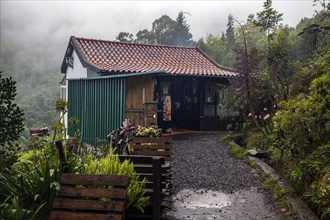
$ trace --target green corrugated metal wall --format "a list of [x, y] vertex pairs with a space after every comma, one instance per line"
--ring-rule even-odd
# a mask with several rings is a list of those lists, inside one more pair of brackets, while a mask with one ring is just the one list
[[[68, 80], [68, 101], [69, 105], [68, 110], [68, 120], [72, 117], [77, 117], [80, 121], [79, 126], [81, 134], [81, 139], [95, 146], [101, 144], [97, 142], [97, 139], [105, 139], [107, 134], [108, 134], [113, 130], [119, 128], [124, 120], [125, 112], [125, 87], [126, 83], [125, 78], [105, 78], [91, 79], [88, 78], [84, 79], [78, 79]], [[74, 132], [74, 128], [69, 126], [68, 133], [71, 137]]]

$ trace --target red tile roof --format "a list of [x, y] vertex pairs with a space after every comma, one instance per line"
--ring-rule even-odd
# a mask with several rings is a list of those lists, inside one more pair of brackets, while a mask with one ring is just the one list
[[71, 37], [71, 40], [80, 58], [84, 60], [95, 68], [96, 68], [103, 72], [121, 72], [123, 73], [138, 72], [163, 71], [167, 73], [176, 74], [206, 76], [223, 76], [225, 77], [238, 76], [238, 73], [231, 69], [227, 68], [221, 66], [211, 59], [197, 48], [191, 47], [167, 46], [117, 42], [82, 38]]

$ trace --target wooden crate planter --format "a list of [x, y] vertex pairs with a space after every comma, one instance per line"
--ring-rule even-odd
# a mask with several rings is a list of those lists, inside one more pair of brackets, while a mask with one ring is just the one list
[[135, 155], [156, 156], [162, 156], [164, 157], [166, 162], [172, 162], [173, 150], [172, 141], [172, 137], [135, 137], [133, 140], [133, 150], [132, 154]]
[[[93, 175], [83, 174], [63, 173], [60, 178], [60, 183], [61, 187], [58, 195], [53, 204], [53, 209], [50, 216], [50, 220], [63, 220], [86, 219], [104, 220], [109, 219], [116, 220], [120, 220], [124, 219], [125, 203], [126, 196], [129, 183], [129, 177], [122, 175]], [[100, 198], [104, 198], [109, 199], [106, 201], [101, 201]], [[105, 188], [99, 188], [99, 186], [104, 186]], [[88, 185], [90, 187], [80, 187]], [[110, 190], [106, 187], [111, 186]]]

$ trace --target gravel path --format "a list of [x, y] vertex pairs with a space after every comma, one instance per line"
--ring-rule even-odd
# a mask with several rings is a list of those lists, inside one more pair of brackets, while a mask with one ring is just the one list
[[170, 210], [165, 215], [170, 219], [238, 219], [284, 219], [282, 215], [278, 212], [278, 209], [272, 200], [270, 194], [264, 189], [256, 176], [251, 169], [241, 161], [233, 158], [227, 153], [227, 147], [219, 141], [221, 135], [217, 134], [197, 134], [193, 135], [177, 136], [174, 140], [173, 184], [173, 204]]

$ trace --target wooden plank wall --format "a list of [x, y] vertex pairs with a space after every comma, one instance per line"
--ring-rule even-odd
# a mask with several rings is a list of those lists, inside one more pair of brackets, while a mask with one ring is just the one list
[[[143, 100], [149, 101], [153, 101], [154, 95], [153, 97], [154, 77], [152, 76], [139, 76], [137, 77], [131, 77], [127, 78], [126, 90], [126, 105], [125, 118], [128, 118], [130, 120], [131, 124], [136, 126], [140, 125], [144, 126]], [[143, 93], [145, 97], [144, 100], [143, 98]]]

